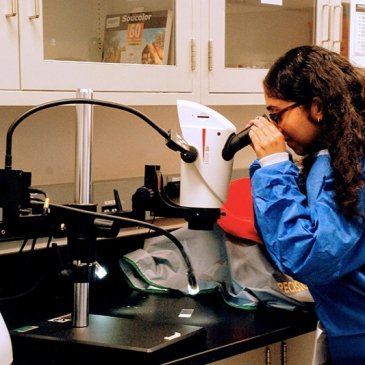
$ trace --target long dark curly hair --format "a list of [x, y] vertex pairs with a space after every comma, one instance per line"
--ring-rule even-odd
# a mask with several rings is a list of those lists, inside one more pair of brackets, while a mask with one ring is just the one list
[[[348, 60], [336, 53], [318, 46], [301, 46], [290, 50], [276, 61], [269, 71], [264, 80], [265, 91], [269, 96], [284, 100], [291, 101], [304, 105], [309, 115], [310, 106], [314, 98], [318, 97], [322, 102], [323, 120], [319, 123], [321, 147], [328, 149], [334, 174], [335, 184], [335, 194], [338, 205], [346, 217], [353, 218], [361, 215], [358, 205], [360, 192], [364, 185], [364, 174], [361, 161], [364, 157], [365, 133], [365, 71], [353, 66]], [[307, 173], [314, 155], [308, 155], [303, 158], [303, 174]]]

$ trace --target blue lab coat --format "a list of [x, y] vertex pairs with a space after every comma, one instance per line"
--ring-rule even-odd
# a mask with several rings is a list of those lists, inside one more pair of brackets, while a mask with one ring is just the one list
[[[285, 273], [308, 285], [316, 304], [316, 312], [327, 333], [329, 348], [334, 364], [343, 364], [350, 365], [365, 364], [365, 217], [349, 222], [339, 211], [334, 200], [334, 181], [328, 153], [317, 156], [306, 181], [307, 195], [302, 194], [298, 186], [298, 167], [289, 160], [261, 167], [256, 159], [250, 168], [256, 226], [271, 256], [279, 268]], [[361, 191], [360, 208], [365, 216], [365, 187]]]

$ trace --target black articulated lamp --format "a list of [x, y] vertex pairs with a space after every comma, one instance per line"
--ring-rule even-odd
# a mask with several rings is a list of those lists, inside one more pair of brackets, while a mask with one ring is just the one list
[[[2, 211], [2, 220], [0, 224], [0, 237], [2, 241], [27, 237], [51, 235], [56, 230], [62, 229], [62, 234], [66, 236], [72, 260], [72, 277], [74, 284], [74, 302], [71, 322], [63, 321], [46, 322], [30, 334], [34, 336], [44, 337], [44, 331], [56, 338], [63, 336], [75, 336], [74, 340], [88, 343], [93, 342], [105, 344], [119, 348], [131, 348], [147, 351], [178, 341], [195, 333], [200, 333], [202, 329], [191, 326], [183, 326], [179, 328], [164, 325], [164, 332], [167, 337], [174, 333], [178, 330], [181, 335], [167, 340], [161, 336], [161, 331], [157, 328], [153, 331], [158, 337], [151, 336], [151, 341], [141, 341], [141, 337], [130, 333], [138, 333], [138, 324], [128, 319], [118, 318], [109, 319], [104, 316], [89, 315], [88, 291], [89, 283], [93, 280], [96, 263], [96, 243], [98, 237], [116, 237], [121, 226], [140, 226], [148, 228], [168, 237], [178, 248], [181, 252], [187, 267], [187, 277], [191, 290], [191, 295], [199, 291], [191, 263], [178, 239], [169, 232], [159, 227], [144, 221], [118, 215], [100, 213], [96, 212], [96, 206], [92, 204], [68, 204], [64, 205], [52, 204], [46, 194], [43, 202], [33, 201], [30, 195], [36, 191], [31, 188], [31, 173], [19, 170], [12, 170], [12, 142], [15, 129], [30, 116], [45, 109], [65, 105], [74, 105], [83, 104], [114, 108], [134, 114], [152, 127], [167, 140], [166, 144], [170, 149], [180, 152], [182, 159], [193, 162], [197, 154], [195, 149], [187, 144], [182, 138], [172, 131], [166, 132], [146, 116], [137, 110], [124, 105], [92, 99], [76, 98], [53, 101], [34, 107], [23, 114], [12, 123], [7, 132], [6, 143], [5, 169], [0, 170], [0, 207]], [[183, 213], [174, 213], [178, 216], [187, 217], [185, 208], [181, 208]], [[100, 330], [97, 326], [102, 326], [107, 335], [100, 337]], [[23, 334], [15, 330], [11, 333], [18, 336]], [[174, 205], [174, 210], [178, 212], [180, 208]], [[77, 328], [85, 330], [79, 332]]]

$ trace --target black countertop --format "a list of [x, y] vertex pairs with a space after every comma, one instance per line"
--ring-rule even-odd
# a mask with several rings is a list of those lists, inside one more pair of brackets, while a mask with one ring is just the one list
[[[122, 359], [129, 359], [126, 363], [134, 361], [146, 361], [146, 364], [205, 364], [309, 332], [315, 330], [317, 319], [313, 312], [293, 312], [262, 307], [255, 310], [244, 310], [231, 307], [223, 302], [221, 295], [218, 292], [190, 297], [179, 294], [174, 295], [148, 294], [134, 291], [122, 285], [107, 293], [91, 289], [90, 302], [90, 322], [88, 327], [74, 329], [70, 322], [64, 324], [66, 331], [55, 331], [47, 320], [71, 312], [72, 305], [63, 300], [53, 299], [23, 300], [10, 308], [3, 305], [2, 314], [11, 332], [14, 350], [14, 365], [51, 364], [63, 364], [67, 363], [78, 364], [120, 364]], [[119, 346], [117, 337], [119, 332], [128, 338], [133, 337], [134, 344], [140, 336], [141, 344], [145, 343], [144, 337], [152, 338], [159, 335], [159, 329], [168, 325], [168, 333], [181, 332], [182, 326], [199, 330], [187, 338], [160, 349], [148, 351]], [[18, 327], [37, 325], [42, 330], [19, 333], [12, 331]], [[95, 343], [92, 332], [99, 334], [101, 330], [107, 333], [105, 338], [98, 344], [99, 336]], [[182, 309], [191, 310], [191, 317], [180, 317]]]
[[[89, 307], [90, 319], [89, 326], [75, 329], [70, 322], [56, 323], [47, 320], [73, 312], [73, 284], [70, 278], [59, 275], [62, 268], [58, 250], [41, 250], [35, 254], [24, 255], [20, 258], [15, 255], [0, 255], [0, 275], [3, 279], [0, 286], [0, 311], [11, 333], [14, 356], [14, 365], [55, 365], [130, 364], [138, 361], [147, 365], [162, 364], [205, 364], [313, 331], [316, 327], [317, 319], [313, 311], [297, 312], [261, 307], [254, 310], [245, 310], [232, 307], [225, 303], [219, 291], [190, 297], [180, 293], [166, 294], [149, 294], [130, 289], [120, 270], [118, 260], [124, 253], [134, 249], [143, 242], [143, 234], [137, 243], [135, 236], [118, 241], [106, 242], [98, 246], [98, 261], [109, 266], [110, 275], [104, 280], [90, 283]], [[177, 332], [182, 334], [180, 338], [164, 342], [164, 330], [169, 336]], [[20, 332], [14, 330], [26, 326], [39, 326], [35, 330]], [[182, 310], [193, 313], [189, 316], [181, 316]], [[151, 347], [157, 337], [161, 342]]]

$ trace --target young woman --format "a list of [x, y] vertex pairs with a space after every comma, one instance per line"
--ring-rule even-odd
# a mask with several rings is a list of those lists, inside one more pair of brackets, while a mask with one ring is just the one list
[[[251, 165], [250, 170], [256, 225], [269, 253], [282, 271], [307, 284], [315, 300], [318, 317], [327, 334], [328, 347], [332, 364], [355, 365], [365, 364], [365, 160], [364, 156], [365, 136], [365, 74], [338, 54], [317, 46], [302, 46], [291, 50], [277, 60], [270, 69], [264, 81], [264, 91], [268, 115], [251, 121], [252, 126], [249, 134], [258, 159]], [[294, 162], [288, 150], [294, 152], [295, 159], [300, 159], [300, 164]]]

